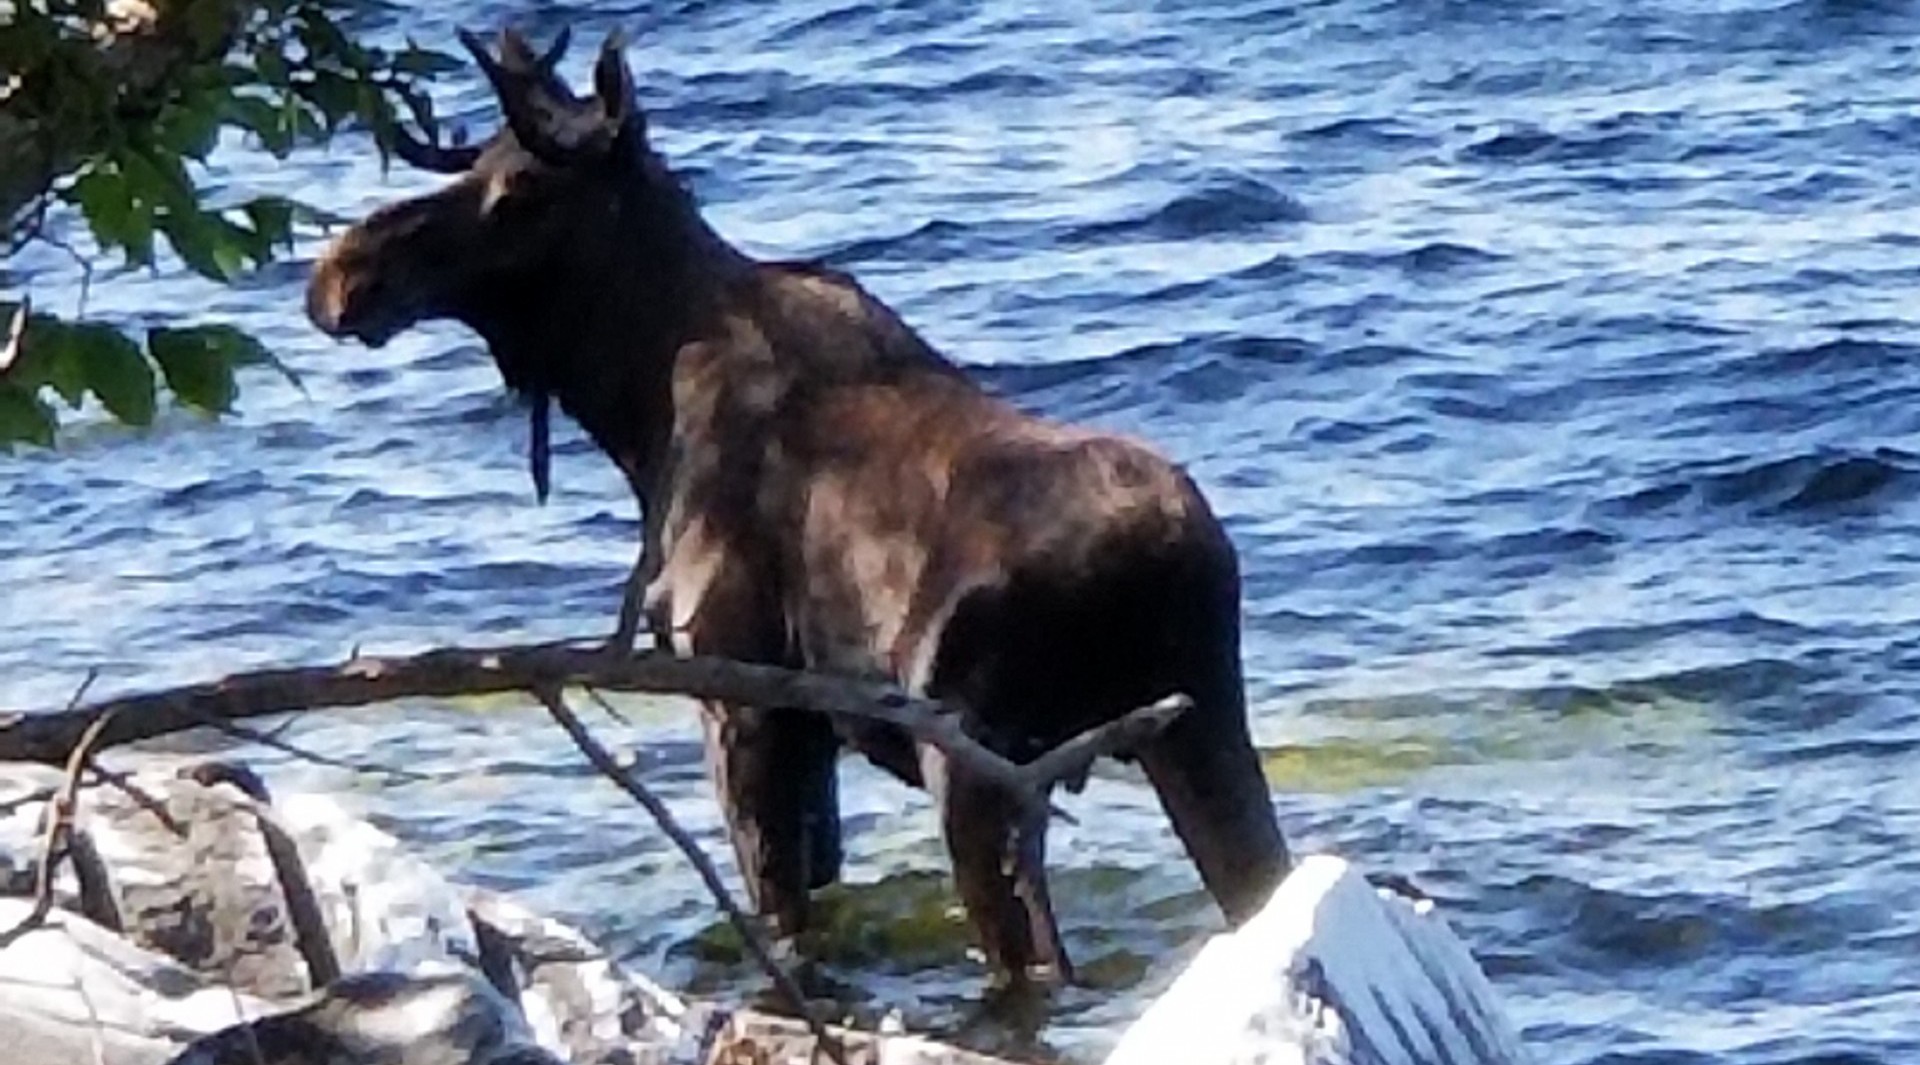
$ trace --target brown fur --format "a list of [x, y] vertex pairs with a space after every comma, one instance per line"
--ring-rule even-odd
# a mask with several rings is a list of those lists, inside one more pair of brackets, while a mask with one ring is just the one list
[[[884, 678], [967, 707], [971, 731], [1000, 752], [1024, 760], [1081, 730], [1179, 690], [1198, 706], [1137, 754], [1210, 890], [1236, 924], [1262, 904], [1289, 864], [1246, 723], [1239, 659], [1239, 580], [1234, 549], [1192, 480], [1145, 444], [1037, 418], [982, 390], [849, 276], [814, 264], [754, 262], [715, 235], [650, 145], [617, 52], [602, 53], [598, 101], [578, 102], [546, 69], [513, 62], [488, 65], [510, 122], [468, 173], [442, 191], [382, 209], [342, 236], [314, 270], [309, 313], [324, 330], [377, 343], [422, 318], [455, 317], [484, 336], [510, 387], [559, 404], [627, 474], [647, 520], [634, 586], [653, 630], [683, 651]], [[837, 877], [840, 855], [833, 761], [846, 744], [937, 797], [960, 893], [991, 960], [1016, 976], [1037, 965], [1067, 971], [1045, 890], [1042, 824], [1023, 823], [1005, 798], [900, 733], [775, 710], [706, 706], [710, 763], [755, 905], [790, 931], [804, 924], [808, 891]], [[605, 127], [589, 149], [576, 149], [533, 116], [559, 114]]]

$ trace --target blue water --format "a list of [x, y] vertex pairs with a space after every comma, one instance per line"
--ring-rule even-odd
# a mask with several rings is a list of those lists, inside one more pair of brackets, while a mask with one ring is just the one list
[[[1543, 1063], [1920, 1061], [1920, 683], [1920, 52], [1920, 9], [1894, 0], [1213, 3], [684, 0], [639, 9], [544, 2], [523, 20], [540, 34], [571, 21], [586, 40], [619, 22], [659, 141], [688, 173], [721, 230], [756, 254], [823, 256], [848, 268], [994, 386], [1038, 410], [1146, 435], [1190, 465], [1226, 517], [1244, 558], [1252, 696], [1284, 824], [1300, 851], [1332, 851], [1415, 880], [1469, 939]], [[523, 473], [524, 425], [471, 336], [448, 326], [419, 331], [378, 352], [326, 342], [301, 318], [299, 293], [317, 238], [288, 266], [224, 291], [169, 270], [95, 277], [87, 313], [112, 320], [228, 319], [255, 329], [305, 378], [305, 394], [266, 373], [248, 375], [240, 414], [216, 425], [175, 413], [146, 435], [85, 423], [55, 452], [0, 457], [0, 704], [58, 704], [93, 665], [113, 690], [205, 677], [254, 664], [606, 631], [637, 520], [611, 468], [562, 425], [553, 502], [538, 508]], [[925, 801], [849, 763], [853, 886], [831, 897], [815, 984], [863, 1019], [899, 1005], [913, 1025], [1090, 1062], [1217, 922], [1139, 778], [1098, 778], [1054, 837], [1068, 943], [1097, 986], [1063, 993], [1044, 1014], [981, 1007]], [[361, 711], [297, 722], [289, 736], [332, 753], [427, 774], [427, 781], [289, 765], [287, 778], [336, 789], [462, 876], [520, 890], [674, 981], [723, 994], [755, 989], [684, 867], [529, 707], [506, 699]], [[363, 140], [282, 165], [229, 145], [212, 177], [233, 192], [292, 192], [349, 215], [433, 185], [427, 175], [381, 174]], [[721, 854], [690, 708], [673, 700], [622, 700], [632, 724], [604, 724]], [[407, 11], [403, 29], [430, 44], [503, 17], [503, 5], [471, 0]], [[45, 249], [8, 265], [45, 305], [73, 307], [79, 278], [67, 258]], [[445, 106], [485, 128], [488, 99], [468, 77], [445, 87]]]

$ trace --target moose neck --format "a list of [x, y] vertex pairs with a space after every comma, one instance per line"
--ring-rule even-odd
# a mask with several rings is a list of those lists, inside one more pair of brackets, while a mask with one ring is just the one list
[[604, 251], [560, 272], [528, 294], [508, 295], [502, 307], [490, 309], [481, 328], [509, 386], [538, 402], [554, 399], [621, 468], [644, 505], [659, 475], [673, 420], [671, 378], [675, 353], [714, 311], [728, 282], [750, 268], [749, 261], [706, 224], [693, 200], [657, 159], [649, 159], [645, 178], [626, 191], [613, 232], [592, 243]]

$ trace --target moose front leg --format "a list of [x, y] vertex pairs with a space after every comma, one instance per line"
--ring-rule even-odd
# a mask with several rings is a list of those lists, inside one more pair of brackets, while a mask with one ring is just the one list
[[605, 649], [616, 657], [630, 655], [633, 651], [645, 612], [646, 589], [649, 582], [647, 549], [644, 545], [625, 583], [615, 632], [608, 640]]
[[719, 796], [740, 869], [756, 912], [771, 918], [779, 935], [792, 935], [806, 928], [809, 891], [838, 880], [842, 858], [836, 767], [839, 741], [827, 719], [801, 711], [726, 707], [706, 703], [703, 713], [709, 769]]

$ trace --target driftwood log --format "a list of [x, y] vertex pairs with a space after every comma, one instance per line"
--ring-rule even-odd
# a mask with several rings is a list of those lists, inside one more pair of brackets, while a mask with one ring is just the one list
[[611, 691], [683, 695], [735, 704], [858, 717], [894, 725], [964, 763], [1030, 805], [1045, 809], [1047, 792], [1057, 783], [1078, 781], [1097, 758], [1120, 753], [1153, 735], [1186, 709], [1187, 699], [1175, 695], [1080, 735], [1028, 763], [1013, 763], [976, 741], [965, 729], [960, 708], [936, 700], [914, 697], [889, 684], [706, 657], [679, 657], [659, 651], [625, 655], [563, 644], [443, 649], [406, 657], [357, 656], [339, 665], [267, 670], [232, 675], [218, 681], [94, 702], [62, 710], [0, 710], [0, 759], [62, 765], [99, 716], [112, 714], [93, 742], [98, 750], [215, 724], [330, 707], [359, 706], [412, 698], [445, 698], [524, 691], [530, 694], [576, 686]]

